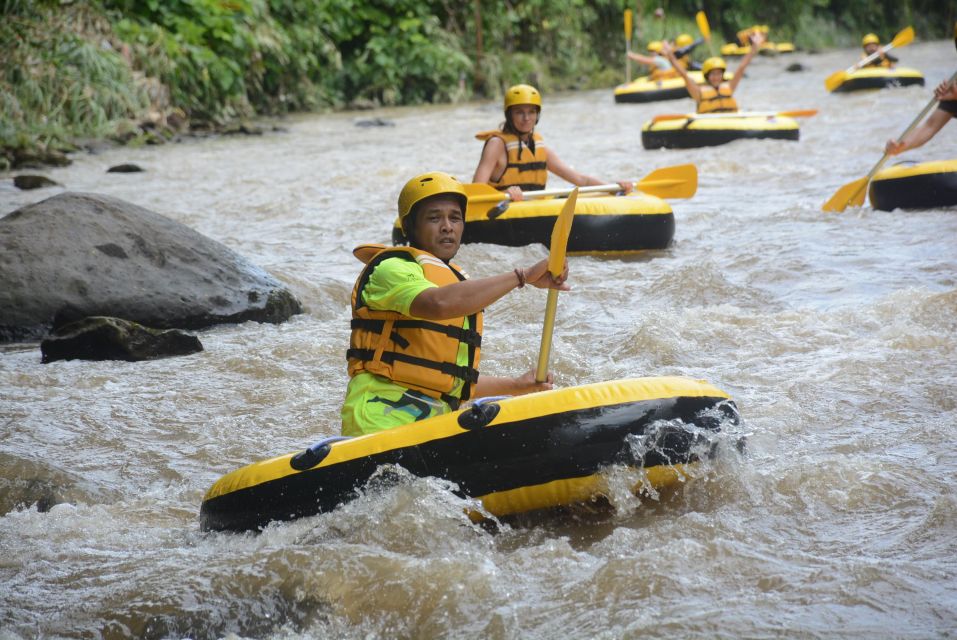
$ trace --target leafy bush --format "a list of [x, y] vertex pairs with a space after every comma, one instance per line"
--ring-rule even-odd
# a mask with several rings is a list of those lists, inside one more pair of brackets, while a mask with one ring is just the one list
[[[74, 136], [98, 137], [108, 135], [119, 120], [136, 117], [148, 104], [146, 93], [135, 81], [129, 63], [112, 46], [110, 25], [82, 6], [61, 8], [39, 3], [9, 3], [5, 5], [6, 14], [0, 22], [0, 42], [6, 43], [0, 50], [0, 146], [7, 148], [50, 147], [64, 146]], [[31, 4], [30, 11], [25, 10], [24, 4]]]

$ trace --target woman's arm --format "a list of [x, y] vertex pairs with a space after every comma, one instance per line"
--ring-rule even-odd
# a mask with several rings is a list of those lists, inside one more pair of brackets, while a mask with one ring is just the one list
[[630, 51], [626, 53], [627, 57], [642, 64], [652, 68], [652, 69], [656, 67], [655, 58], [635, 53]]
[[538, 288], [550, 288], [565, 291], [571, 289], [566, 281], [568, 273], [567, 260], [561, 275], [554, 277], [548, 270], [548, 259], [543, 259], [530, 267], [520, 268], [504, 274], [478, 279], [472, 279], [445, 286], [429, 288], [417, 295], [410, 306], [410, 314], [415, 317], [432, 320], [442, 320], [474, 314], [496, 301], [512, 290], [527, 283]]
[[885, 146], [885, 154], [896, 155], [908, 150], [920, 147], [932, 138], [952, 118], [951, 114], [941, 109], [936, 109], [925, 121], [902, 138], [900, 142], [895, 139], [888, 140]]
[[553, 389], [553, 375], [549, 372], [546, 376], [546, 380], [540, 383], [535, 381], [535, 370], [530, 370], [521, 376], [515, 377], [499, 377], [480, 374], [472, 394], [476, 398], [504, 395], [520, 395]]
[[751, 44], [748, 51], [735, 71], [733, 76], [729, 83], [732, 93], [736, 90], [739, 83], [744, 76], [744, 72], [765, 39], [763, 33], [757, 32], [751, 35], [750, 40]]
[[[547, 169], [565, 180], [577, 186], [589, 186], [606, 184], [603, 181], [596, 177], [584, 174], [577, 171], [562, 161], [550, 146], [547, 150]], [[632, 191], [633, 187], [633, 183], [629, 181], [616, 181], [623, 193], [628, 193]]]
[[700, 101], [701, 97], [701, 93], [698, 85], [690, 76], [687, 71], [678, 61], [669, 42], [662, 42], [662, 52], [682, 79], [683, 79], [690, 96], [696, 103]]
[[479, 162], [472, 179], [472, 183], [488, 183], [492, 180], [492, 175], [501, 175], [502, 170], [506, 161], [506, 151], [505, 144], [500, 137], [491, 137], [485, 142]]

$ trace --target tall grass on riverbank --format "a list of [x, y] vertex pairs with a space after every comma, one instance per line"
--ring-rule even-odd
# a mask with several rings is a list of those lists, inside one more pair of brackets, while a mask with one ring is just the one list
[[83, 6], [58, 8], [33, 7], [32, 11], [15, 12], [12, 3], [6, 2], [6, 13], [0, 21], [0, 42], [6, 43], [0, 50], [0, 145], [6, 152], [0, 159], [0, 168], [11, 162], [15, 154], [27, 150], [50, 150], [68, 148], [70, 141], [78, 137], [104, 138], [114, 132], [118, 123], [143, 112], [148, 105], [147, 94], [135, 80], [130, 64], [112, 47], [109, 23]]
[[[609, 87], [624, 79], [623, 8], [636, 8], [636, 49], [653, 39], [698, 33], [693, 18], [700, 0], [523, 0], [519, 2], [426, 0], [89, 0], [0, 0], [0, 171], [15, 163], [21, 150], [67, 148], [74, 139], [117, 136], [122, 140], [158, 141], [181, 127], [219, 129], [239, 119], [290, 112], [453, 101], [498, 95], [511, 83], [532, 82], [544, 91]], [[773, 40], [788, 40], [809, 49], [856, 44], [863, 32], [873, 30], [888, 37], [913, 20], [921, 38], [949, 35], [954, 9], [933, 0], [810, 0], [771, 4], [763, 0], [710, 0], [707, 5], [715, 47], [734, 38], [735, 30], [757, 23], [771, 25]], [[659, 5], [665, 9], [663, 18], [653, 17]]]

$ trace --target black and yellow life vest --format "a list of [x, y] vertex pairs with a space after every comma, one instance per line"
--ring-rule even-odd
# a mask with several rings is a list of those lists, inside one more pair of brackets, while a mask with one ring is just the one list
[[697, 113], [728, 112], [735, 112], [739, 110], [738, 105], [732, 94], [732, 90], [729, 83], [723, 81], [716, 90], [712, 85], [704, 84], [699, 87], [701, 96], [698, 102], [697, 109]]
[[476, 139], [486, 141], [493, 137], [499, 137], [505, 144], [507, 156], [507, 163], [505, 171], [498, 178], [492, 177], [488, 183], [500, 190], [504, 190], [512, 186], [518, 186], [522, 191], [539, 190], [544, 189], [547, 181], [547, 152], [541, 136], [533, 132], [534, 151], [516, 135], [495, 130], [476, 133]]
[[[463, 328], [466, 318], [462, 317], [434, 321], [414, 318], [396, 312], [371, 310], [362, 300], [363, 291], [377, 265], [388, 258], [398, 258], [417, 262], [422, 268], [427, 279], [441, 287], [468, 279], [467, 274], [451, 262], [447, 264], [428, 252], [409, 247], [386, 247], [379, 245], [366, 245], [357, 248], [353, 253], [367, 265], [355, 283], [352, 295], [352, 313], [350, 346], [347, 352], [349, 377], [364, 371], [382, 376], [400, 385], [443, 400], [454, 409], [471, 396], [471, 386], [477, 382], [482, 330], [482, 312], [468, 316], [468, 329]], [[459, 346], [463, 343], [468, 345], [468, 365], [457, 365]], [[450, 395], [460, 380], [464, 383], [459, 397]]]
[[[874, 59], [870, 61], [863, 66], [868, 67], [877, 67], [890, 68], [894, 62], [886, 55], [879, 55]], [[867, 58], [869, 54], [864, 54], [860, 55], [862, 60]]]

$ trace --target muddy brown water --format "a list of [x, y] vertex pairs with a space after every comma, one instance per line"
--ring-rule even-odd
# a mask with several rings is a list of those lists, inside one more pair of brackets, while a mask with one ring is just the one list
[[[471, 134], [499, 124], [500, 109], [490, 103], [295, 117], [262, 137], [231, 137], [78, 156], [72, 166], [44, 172], [68, 189], [111, 194], [172, 217], [239, 251], [289, 284], [308, 310], [286, 324], [223, 326], [199, 333], [206, 350], [194, 356], [145, 363], [69, 362], [41, 365], [37, 344], [0, 347], [0, 637], [500, 638], [953, 637], [957, 615], [957, 211], [821, 213], [820, 206], [840, 185], [863, 176], [881, 156], [884, 140], [901, 133], [957, 62], [951, 42], [916, 43], [900, 52], [901, 63], [923, 70], [928, 86], [844, 95], [826, 94], [823, 78], [857, 59], [856, 51], [757, 58], [738, 91], [743, 107], [754, 110], [817, 108], [820, 115], [803, 121], [800, 142], [744, 141], [710, 149], [647, 152], [640, 147], [639, 128], [652, 114], [688, 111], [691, 101], [616, 106], [610, 90], [547, 95], [539, 130], [566, 162], [605, 179], [639, 178], [655, 168], [694, 161], [702, 175], [696, 197], [672, 203], [678, 225], [672, 248], [632, 259], [573, 258], [570, 291], [560, 299], [551, 366], [563, 386], [627, 377], [679, 374], [705, 379], [731, 393], [742, 411], [746, 453], [724, 452], [678, 491], [641, 501], [628, 494], [629, 472], [609, 469], [614, 514], [577, 510], [501, 523], [496, 534], [471, 524], [461, 515], [468, 505], [434, 479], [408, 479], [320, 516], [271, 527], [260, 535], [201, 534], [196, 520], [203, 493], [219, 476], [246, 463], [299, 449], [323, 436], [337, 434], [345, 373], [349, 294], [359, 266], [349, 251], [361, 241], [388, 241], [398, 188], [415, 173], [439, 168], [469, 179], [482, 147]], [[528, 288], [509, 295], [488, 310], [484, 371], [519, 374], [535, 364], [545, 293]], [[458, 257], [473, 276], [495, 274], [543, 257], [544, 248], [466, 245]], [[957, 124], [908, 158], [929, 160], [957, 158]], [[17, 191], [8, 174], [0, 183], [0, 214], [59, 191]], [[141, 165], [145, 173], [108, 175], [106, 168], [126, 161]], [[356, 127], [355, 119], [386, 118], [392, 127]], [[783, 72], [798, 60], [807, 71]]]

